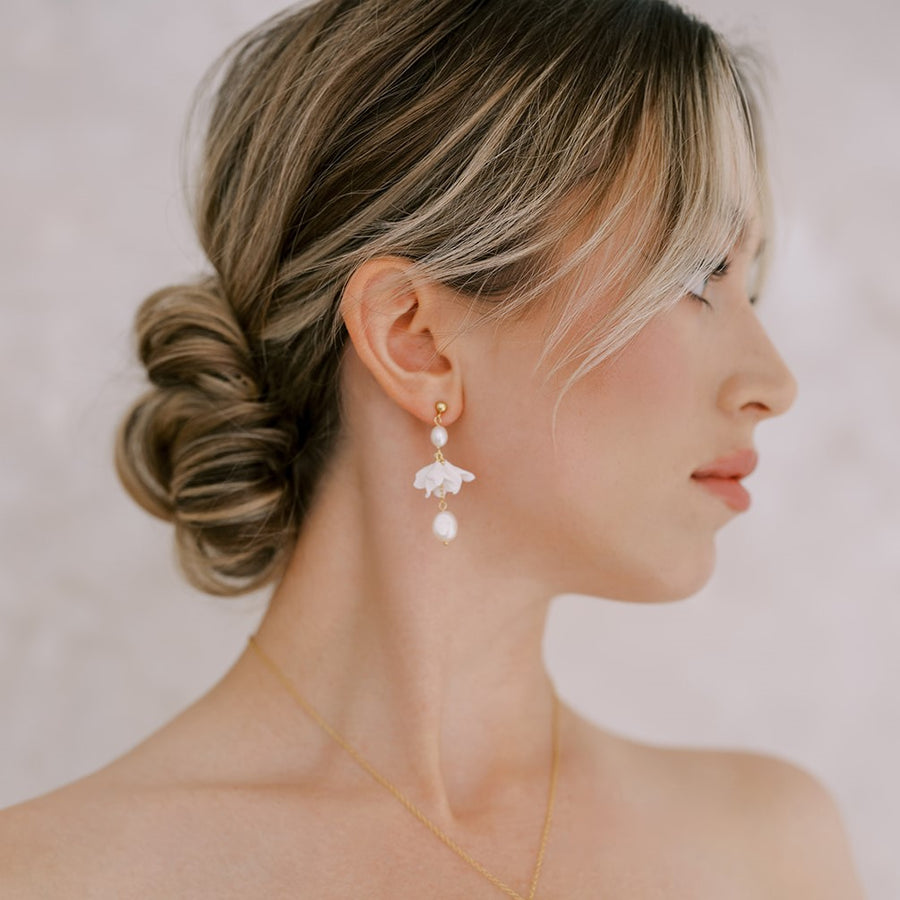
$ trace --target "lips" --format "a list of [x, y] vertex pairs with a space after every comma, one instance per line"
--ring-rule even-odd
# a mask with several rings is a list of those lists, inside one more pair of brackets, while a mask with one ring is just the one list
[[742, 512], [749, 508], [751, 500], [750, 495], [737, 478], [720, 478], [708, 476], [693, 478], [697, 483], [726, 502], [728, 506], [737, 511]]
[[745, 511], [750, 505], [750, 495], [740, 483], [739, 479], [750, 474], [757, 467], [758, 457], [754, 449], [744, 449], [723, 457], [693, 473], [692, 478], [704, 487], [724, 500], [729, 506], [738, 511]]
[[697, 478], [711, 477], [720, 478], [742, 478], [752, 473], [757, 466], [758, 458], [756, 451], [751, 448], [737, 451], [721, 458], [694, 472], [692, 477]]

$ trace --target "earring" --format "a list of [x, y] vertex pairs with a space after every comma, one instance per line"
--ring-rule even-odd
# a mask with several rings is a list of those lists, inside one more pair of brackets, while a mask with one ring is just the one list
[[438, 400], [435, 405], [436, 413], [430, 435], [431, 443], [436, 449], [434, 462], [422, 468], [416, 473], [413, 487], [426, 490], [426, 499], [434, 492], [439, 498], [439, 511], [433, 522], [432, 529], [436, 537], [446, 545], [458, 534], [458, 523], [453, 513], [447, 510], [446, 497], [447, 492], [458, 493], [463, 481], [473, 481], [476, 475], [466, 470], [455, 466], [444, 458], [441, 448], [445, 446], [448, 440], [447, 430], [441, 423], [441, 416], [447, 409], [447, 404]]

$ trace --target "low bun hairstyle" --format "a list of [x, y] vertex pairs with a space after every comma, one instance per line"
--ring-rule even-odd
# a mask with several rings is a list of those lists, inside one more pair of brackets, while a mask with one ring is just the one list
[[151, 294], [141, 305], [135, 321], [139, 356], [153, 388], [136, 402], [121, 424], [116, 445], [116, 469], [127, 490], [145, 509], [159, 517], [173, 520], [181, 567], [194, 585], [213, 594], [227, 593], [279, 567], [286, 548], [284, 539], [294, 526], [295, 504], [286, 477], [298, 441], [295, 423], [283, 420], [277, 403], [264, 396], [250, 345], [215, 277], [196, 284], [168, 287]]
[[[174, 522], [179, 564], [192, 585], [213, 594], [240, 594], [279, 578], [342, 432], [339, 375], [347, 333], [338, 310], [342, 290], [356, 266], [379, 255], [404, 255], [425, 278], [444, 282], [472, 304], [473, 323], [514, 321], [551, 296], [560, 304], [538, 364], [551, 361], [546, 377], [571, 366], [565, 389], [630, 340], [650, 318], [680, 299], [689, 280], [712, 270], [741, 234], [752, 209], [769, 210], [752, 57], [667, 0], [321, 0], [285, 10], [240, 39], [219, 59], [200, 88], [209, 115], [197, 169], [194, 211], [197, 233], [212, 270], [194, 283], [165, 287], [142, 302], [135, 320], [137, 351], [152, 385], [124, 415], [115, 440], [116, 471], [127, 490], [148, 512]], [[582, 262], [627, 222], [634, 239], [596, 283], [560, 290]], [[616, 288], [619, 300], [599, 322], [590, 316], [599, 292]], [[577, 247], [560, 259], [560, 246], [577, 235]]]

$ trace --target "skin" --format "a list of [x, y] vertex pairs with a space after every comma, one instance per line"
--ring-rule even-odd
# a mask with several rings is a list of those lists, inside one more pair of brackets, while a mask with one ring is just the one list
[[[392, 280], [409, 272], [406, 259], [376, 258], [357, 269], [346, 287], [341, 308], [351, 339], [342, 373], [348, 431], [258, 630], [259, 642], [324, 718], [440, 827], [507, 883], [526, 896], [547, 799], [553, 686], [540, 653], [546, 617], [553, 596], [570, 591], [640, 603], [675, 600], [697, 592], [713, 572], [716, 533], [737, 514], [689, 478], [694, 470], [735, 449], [752, 446], [757, 424], [789, 410], [797, 382], [769, 339], [744, 289], [757, 238], [753, 231], [732, 253], [729, 271], [704, 292], [712, 307], [689, 295], [649, 322], [625, 351], [584, 378], [563, 400], [553, 441], [549, 423], [558, 384], [542, 385], [533, 368], [547, 322], [538, 314], [498, 336], [490, 327], [464, 330], [466, 307], [443, 286], [409, 282], [400, 293], [388, 290]], [[207, 694], [124, 756], [89, 777], [0, 814], [0, 893], [15, 897], [495, 897], [501, 893], [440, 843], [311, 720], [249, 648]], [[537, 897], [850, 899], [862, 896], [838, 809], [822, 783], [792, 763], [759, 754], [651, 746], [599, 728], [560, 704], [561, 769], [553, 825]], [[433, 457], [429, 437], [436, 399], [447, 403], [445, 458], [477, 475], [447, 502], [461, 524], [458, 537], [446, 547], [430, 533], [437, 501], [412, 488], [413, 474]]]

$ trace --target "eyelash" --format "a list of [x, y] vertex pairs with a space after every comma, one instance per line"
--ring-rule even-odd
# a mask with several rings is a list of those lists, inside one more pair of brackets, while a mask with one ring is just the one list
[[[716, 278], [716, 279], [724, 277], [729, 271], [730, 262], [727, 258], [722, 260], [708, 276], [704, 281], [704, 291], [707, 282], [711, 279]], [[688, 293], [691, 297], [711, 308], [712, 304], [704, 297], [700, 294], [689, 290]], [[754, 295], [749, 298], [750, 305], [757, 305], [758, 297]]]

